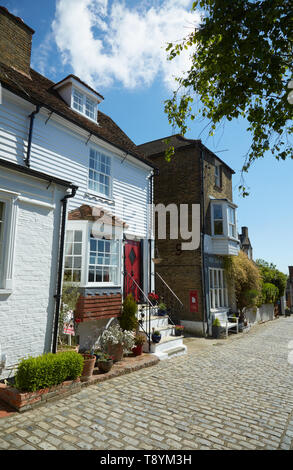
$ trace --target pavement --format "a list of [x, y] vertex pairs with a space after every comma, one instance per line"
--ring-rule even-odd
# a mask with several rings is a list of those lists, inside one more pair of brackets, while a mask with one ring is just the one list
[[230, 335], [228, 339], [218, 340], [199, 338], [186, 338], [185, 343], [188, 347], [188, 354], [161, 362], [156, 365], [86, 387], [76, 394], [21, 414], [16, 412], [0, 418], [0, 450], [38, 449], [51, 450], [80, 450], [84, 449], [115, 450], [169, 450], [224, 449], [255, 450], [293, 449], [293, 364], [289, 364], [290, 342], [293, 338], [293, 318], [281, 318], [259, 325], [244, 334]]

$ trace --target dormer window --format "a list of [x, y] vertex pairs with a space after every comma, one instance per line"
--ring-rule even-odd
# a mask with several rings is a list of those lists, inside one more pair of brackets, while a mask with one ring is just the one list
[[98, 109], [98, 104], [103, 100], [102, 96], [83, 82], [77, 77], [73, 75], [69, 75], [68, 77], [54, 85], [53, 89], [58, 91], [58, 92], [65, 102], [75, 111], [83, 115], [89, 119], [97, 123]]
[[72, 107], [77, 111], [85, 115], [89, 118], [96, 121], [97, 117], [97, 102], [96, 102], [92, 100], [87, 96], [75, 88], [73, 88], [72, 97]]

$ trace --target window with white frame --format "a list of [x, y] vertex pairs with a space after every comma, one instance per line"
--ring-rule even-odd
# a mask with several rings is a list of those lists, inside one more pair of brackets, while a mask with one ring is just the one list
[[215, 186], [219, 187], [220, 189], [221, 185], [221, 178], [220, 169], [220, 165], [215, 164]]
[[118, 285], [119, 267], [119, 240], [111, 240], [101, 239], [90, 237], [90, 244], [89, 263], [88, 280], [89, 283], [109, 283], [114, 285]]
[[236, 238], [236, 227], [235, 212], [235, 208], [228, 206], [228, 235], [231, 237]]
[[223, 206], [220, 204], [214, 204], [212, 205], [213, 211], [213, 234], [216, 235], [223, 235], [224, 233], [224, 229], [223, 210]]
[[73, 88], [72, 97], [72, 107], [77, 111], [83, 114], [93, 120], [97, 120], [97, 103], [93, 100], [92, 100], [87, 96], [86, 95], [75, 88]]
[[0, 287], [1, 287], [3, 275], [4, 265], [4, 252], [3, 245], [4, 234], [5, 208], [5, 203], [0, 201]]
[[13, 286], [13, 275], [14, 265], [15, 245], [16, 231], [17, 209], [17, 202], [19, 194], [12, 191], [0, 190], [0, 294], [3, 293], [12, 292]]
[[90, 150], [89, 167], [88, 188], [100, 194], [110, 197], [111, 195], [111, 158], [108, 156], [98, 151], [91, 148]]
[[209, 268], [209, 284], [210, 288], [209, 290], [210, 304], [210, 308], [213, 309], [219, 308], [228, 307], [228, 291], [226, 285], [225, 274], [223, 269], [213, 268]]
[[64, 282], [81, 282], [82, 266], [82, 238], [83, 232], [80, 230], [67, 230], [66, 234], [65, 243], [65, 251], [64, 274]]

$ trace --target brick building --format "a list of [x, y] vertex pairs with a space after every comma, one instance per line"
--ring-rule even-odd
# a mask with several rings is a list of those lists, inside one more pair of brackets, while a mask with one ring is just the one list
[[154, 177], [154, 201], [156, 205], [160, 203], [166, 206], [172, 203], [176, 205], [180, 214], [180, 205], [188, 203], [189, 211], [188, 216], [190, 229], [192, 222], [191, 205], [200, 205], [200, 215], [198, 222], [200, 237], [199, 246], [191, 250], [182, 250], [182, 243], [185, 242], [179, 230], [178, 238], [174, 239], [170, 235], [170, 219], [167, 220], [167, 240], [159, 239], [156, 229], [156, 251], [160, 259], [160, 263], [156, 265], [156, 273], [160, 275], [172, 289], [184, 306], [180, 314], [180, 320], [187, 330], [201, 333], [206, 330], [206, 326], [212, 323], [213, 313], [225, 311], [234, 306], [233, 292], [229, 292], [225, 277], [223, 266], [223, 255], [237, 255], [239, 251], [239, 242], [236, 221], [236, 206], [233, 202], [232, 189], [232, 176], [235, 172], [216, 155], [202, 144], [200, 140], [186, 139], [179, 135], [167, 137], [169, 145], [173, 145], [175, 153], [168, 163], [165, 158], [166, 138], [157, 140], [140, 145], [139, 149], [159, 168], [159, 174]]

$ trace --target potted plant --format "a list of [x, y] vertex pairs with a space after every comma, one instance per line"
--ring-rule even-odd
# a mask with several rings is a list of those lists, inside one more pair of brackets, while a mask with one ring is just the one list
[[142, 354], [143, 345], [146, 341], [146, 338], [144, 334], [137, 334], [134, 339], [135, 346], [132, 349], [133, 354], [136, 356], [138, 356]]
[[161, 335], [159, 331], [154, 329], [153, 327], [152, 334], [152, 341], [155, 343], [159, 343], [161, 339]]
[[104, 354], [103, 351], [102, 351], [99, 349], [95, 349], [93, 353], [94, 354], [96, 358], [95, 367], [98, 367], [98, 363], [99, 357], [100, 357]]
[[128, 294], [123, 303], [122, 308], [121, 316], [119, 317], [119, 321], [120, 327], [124, 330], [132, 331], [137, 329], [138, 327], [138, 320], [136, 316], [138, 308], [137, 304], [132, 294]]
[[175, 336], [181, 336], [183, 334], [184, 326], [179, 325], [175, 325]]
[[219, 319], [217, 318], [215, 318], [212, 325], [212, 334], [213, 338], [217, 338], [216, 339], [220, 338], [221, 329], [221, 325]]
[[113, 357], [106, 353], [100, 353], [97, 362], [98, 367], [100, 371], [100, 372], [105, 373], [109, 372], [111, 369], [113, 365]]
[[83, 356], [84, 360], [83, 370], [80, 379], [82, 381], [86, 381], [90, 380], [91, 376], [93, 375], [93, 371], [95, 366], [96, 358], [96, 356], [89, 351], [79, 352]]
[[105, 330], [102, 335], [101, 340], [101, 346], [103, 350], [113, 357], [114, 362], [122, 361], [123, 354], [127, 351], [131, 351], [134, 345], [134, 333], [130, 331], [126, 330], [122, 330], [119, 325], [114, 325]]
[[167, 308], [165, 304], [161, 302], [158, 307], [158, 314], [159, 316], [163, 316], [166, 315], [167, 311]]
[[292, 315], [291, 314], [291, 312], [289, 308], [287, 307], [286, 306], [285, 313], [285, 317]]

